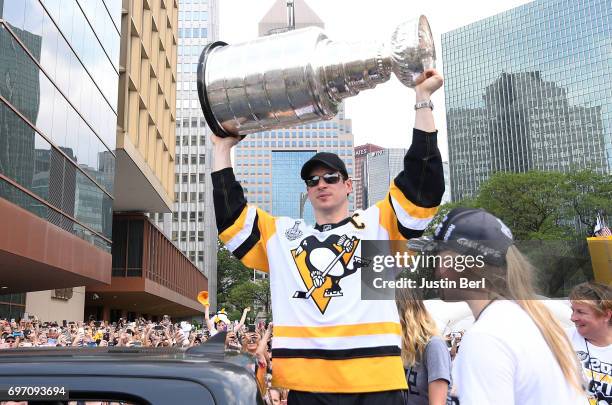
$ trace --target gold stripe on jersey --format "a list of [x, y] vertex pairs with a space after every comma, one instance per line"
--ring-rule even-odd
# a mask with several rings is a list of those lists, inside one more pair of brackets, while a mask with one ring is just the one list
[[401, 335], [401, 324], [393, 322], [381, 322], [377, 323], [368, 323], [348, 325], [339, 325], [312, 327], [292, 326], [286, 326], [274, 325], [274, 333], [275, 337], [289, 337], [312, 338], [341, 337], [367, 335], [392, 334]]
[[407, 214], [414, 218], [419, 220], [426, 219], [432, 219], [435, 215], [437, 213], [438, 207], [428, 208], [419, 207], [406, 198], [404, 194], [395, 184], [395, 182], [392, 182], [389, 191], [392, 197], [396, 199]]
[[[260, 209], [254, 206], [245, 205], [244, 209], [236, 221], [218, 236], [226, 244], [230, 241], [241, 231], [247, 226], [252, 226], [246, 223], [249, 207], [256, 209], [256, 214], [250, 236], [245, 240], [244, 244], [248, 243], [253, 245], [240, 257], [241, 262], [248, 267], [257, 269], [265, 272], [269, 272], [269, 266], [267, 258], [267, 246], [268, 240], [276, 233], [275, 219], [271, 215]], [[232, 251], [235, 254], [242, 246], [242, 245]]]
[[234, 223], [220, 234], [219, 233], [219, 237], [223, 243], [226, 243], [233, 238], [244, 228], [247, 215], [248, 211], [248, 205], [245, 205], [240, 215]]
[[379, 222], [380, 226], [384, 228], [389, 235], [389, 240], [407, 240], [401, 233], [398, 226], [398, 221], [396, 217], [392, 207], [389, 202], [388, 195], [385, 199], [377, 202], [376, 205], [379, 210]]
[[302, 391], [337, 393], [361, 393], [404, 389], [408, 388], [401, 358], [400, 356], [385, 356], [383, 357], [371, 357], [342, 360], [309, 359], [297, 358], [274, 358], [274, 371], [272, 375], [272, 385], [280, 387]]

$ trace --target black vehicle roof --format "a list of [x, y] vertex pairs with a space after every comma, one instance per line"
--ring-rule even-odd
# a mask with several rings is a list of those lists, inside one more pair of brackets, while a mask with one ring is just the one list
[[[156, 381], [169, 380], [195, 383], [209, 390], [216, 403], [239, 403], [250, 404], [260, 402], [254, 375], [243, 366], [251, 361], [247, 355], [228, 355], [223, 352], [219, 353], [213, 345], [207, 347], [203, 345], [192, 349], [164, 348], [135, 348], [121, 347], [89, 348], [56, 347], [7, 349], [0, 351], [0, 382], [8, 378], [21, 379], [24, 383], [30, 378], [43, 378], [56, 379], [62, 375], [68, 384], [76, 384], [78, 379], [92, 379], [104, 377], [116, 380], [128, 380], [149, 381], [149, 390], [155, 390]], [[134, 392], [139, 388], [134, 385]]]

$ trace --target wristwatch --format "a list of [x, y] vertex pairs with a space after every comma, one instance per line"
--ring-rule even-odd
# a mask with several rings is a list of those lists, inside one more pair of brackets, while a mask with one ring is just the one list
[[429, 108], [433, 111], [434, 108], [431, 100], [426, 100], [428, 101], [422, 101], [418, 102], [414, 105], [414, 109], [417, 110], [423, 108]]

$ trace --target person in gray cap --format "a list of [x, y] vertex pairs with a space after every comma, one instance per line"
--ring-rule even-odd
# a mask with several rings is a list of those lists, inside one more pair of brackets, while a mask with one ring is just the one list
[[316, 224], [310, 225], [300, 218], [275, 217], [246, 201], [242, 188], [236, 180], [231, 165], [230, 150], [240, 139], [214, 137], [214, 171], [212, 175], [215, 211], [219, 236], [229, 250], [248, 267], [269, 272], [274, 326], [272, 357], [274, 361], [273, 386], [291, 389], [288, 404], [334, 403], [343, 404], [402, 404], [407, 383], [401, 358], [401, 327], [394, 300], [361, 301], [361, 240], [407, 239], [420, 236], [437, 211], [444, 191], [443, 171], [430, 99], [431, 94], [441, 87], [443, 80], [438, 72], [432, 69], [421, 76], [416, 87], [415, 122], [411, 146], [404, 159], [404, 170], [394, 179], [385, 198], [367, 210], [350, 213], [348, 197], [354, 188], [345, 164], [336, 154], [321, 151], [304, 163], [300, 174], [313, 209]]
[[434, 278], [439, 282], [441, 298], [446, 301], [466, 301], [474, 315], [475, 323], [463, 336], [460, 350], [453, 365], [453, 383], [460, 405], [492, 404], [501, 405], [581, 404], [585, 401], [577, 364], [571, 345], [562, 327], [547, 308], [536, 298], [532, 282], [533, 269], [528, 261], [515, 246], [512, 232], [500, 219], [482, 209], [457, 208], [450, 211], [436, 229], [432, 240], [424, 238], [411, 240], [408, 244], [415, 250], [419, 250], [435, 263]]

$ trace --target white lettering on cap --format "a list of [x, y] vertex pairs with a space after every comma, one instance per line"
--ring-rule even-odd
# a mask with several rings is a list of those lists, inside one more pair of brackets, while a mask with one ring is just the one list
[[452, 233], [456, 226], [453, 224], [451, 224], [448, 228], [444, 236], [444, 241], [448, 241]]
[[504, 235], [511, 239], [513, 239], [513, 235], [510, 229], [498, 218], [496, 218], [499, 223], [500, 223], [501, 227], [501, 232], [505, 234]]

